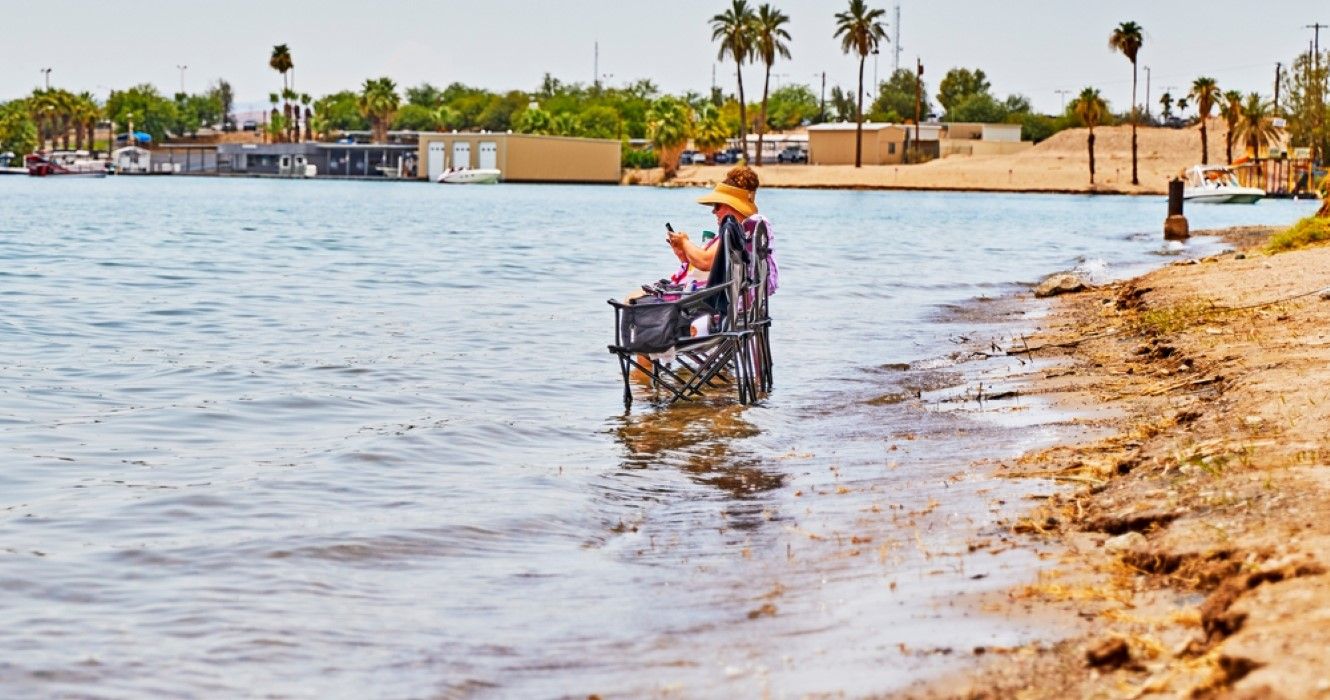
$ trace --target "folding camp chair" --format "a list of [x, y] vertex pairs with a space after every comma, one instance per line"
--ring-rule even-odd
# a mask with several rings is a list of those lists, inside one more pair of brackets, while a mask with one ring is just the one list
[[[766, 277], [769, 257], [765, 226], [760, 225], [751, 240], [732, 217], [722, 222], [717, 252], [706, 288], [687, 294], [661, 286], [645, 287], [649, 295], [625, 302], [611, 299], [607, 302], [615, 309], [615, 343], [608, 348], [619, 360], [624, 386], [624, 406], [632, 406], [631, 375], [635, 368], [649, 378], [653, 388], [666, 394], [669, 402], [700, 398], [709, 390], [734, 386], [741, 404], [751, 403], [771, 387], [771, 364]], [[651, 356], [649, 364], [643, 363], [639, 355]]]

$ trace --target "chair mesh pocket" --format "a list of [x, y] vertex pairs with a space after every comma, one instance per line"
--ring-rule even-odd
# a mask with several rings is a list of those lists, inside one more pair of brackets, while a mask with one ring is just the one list
[[641, 299], [623, 309], [621, 321], [621, 339], [623, 347], [628, 351], [643, 353], [656, 353], [663, 352], [676, 345], [680, 330], [681, 312], [678, 304], [645, 299]]

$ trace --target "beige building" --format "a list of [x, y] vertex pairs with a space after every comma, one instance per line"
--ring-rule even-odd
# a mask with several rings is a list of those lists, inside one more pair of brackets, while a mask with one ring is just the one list
[[439, 133], [421, 132], [418, 140], [419, 178], [434, 181], [448, 168], [500, 169], [503, 181], [526, 182], [616, 183], [620, 180], [621, 142], [613, 140], [503, 133]]
[[951, 155], [1004, 155], [1018, 152], [1032, 147], [1033, 143], [1021, 140], [1021, 124], [971, 123], [956, 123], [944, 123], [940, 141], [940, 156], [945, 157]]
[[[905, 163], [906, 148], [915, 140], [916, 126], [900, 124], [865, 122], [863, 128], [862, 163], [866, 165], [888, 165]], [[822, 165], [851, 164], [855, 163], [856, 133], [856, 124], [847, 122], [815, 125], [808, 127], [809, 163]], [[918, 126], [918, 146], [921, 154], [928, 157], [937, 157], [940, 126], [923, 124]]]

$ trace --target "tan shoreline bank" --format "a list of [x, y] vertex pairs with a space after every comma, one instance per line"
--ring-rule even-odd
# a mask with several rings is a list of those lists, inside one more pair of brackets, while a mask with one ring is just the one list
[[[997, 612], [1018, 615], [1022, 609], [1063, 615], [1068, 639], [1012, 649], [974, 650], [980, 671], [901, 694], [908, 697], [1023, 698], [1231, 697], [1274, 698], [1330, 697], [1330, 574], [1330, 329], [1330, 302], [1318, 293], [1330, 284], [1330, 246], [1268, 256], [1257, 248], [1168, 267], [1140, 278], [1061, 298], [1028, 352], [1036, 357], [1062, 357], [1066, 362], [1037, 379], [1030, 390], [1065, 404], [1113, 409], [1112, 436], [1088, 444], [1057, 446], [1002, 465], [999, 474], [1059, 479], [1073, 486], [1011, 525], [1013, 531], [1062, 543], [1069, 554], [1033, 584], [1010, 593]], [[1232, 231], [1238, 244], [1257, 245], [1269, 231]]]
[[[1199, 128], [1176, 129], [1141, 127], [1138, 134], [1138, 185], [1131, 185], [1130, 127], [1124, 126], [1096, 128], [1096, 184], [1090, 185], [1085, 128], [1065, 130], [1021, 153], [999, 156], [954, 156], [918, 165], [877, 165], [855, 168], [851, 165], [767, 165], [755, 167], [764, 187], [805, 188], [931, 190], [1095, 194], [1167, 194], [1167, 180], [1201, 161], [1202, 147]], [[723, 180], [728, 166], [682, 166], [671, 185], [709, 187]], [[1220, 120], [1210, 121], [1209, 162], [1225, 163], [1224, 126]], [[657, 184], [639, 174], [637, 183]]]

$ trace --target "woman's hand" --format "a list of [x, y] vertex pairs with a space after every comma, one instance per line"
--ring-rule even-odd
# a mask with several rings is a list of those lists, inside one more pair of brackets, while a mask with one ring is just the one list
[[681, 262], [687, 262], [686, 244], [689, 240], [686, 232], [678, 231], [669, 231], [667, 234], [667, 241]]

